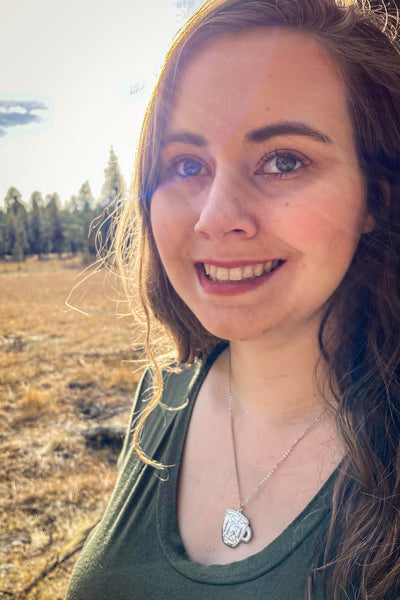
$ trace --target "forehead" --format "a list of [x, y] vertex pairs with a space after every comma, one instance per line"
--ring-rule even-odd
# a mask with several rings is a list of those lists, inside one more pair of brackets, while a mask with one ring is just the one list
[[189, 62], [184, 69], [177, 88], [167, 131], [194, 130], [201, 135], [212, 136], [221, 141], [230, 137], [234, 132], [241, 133], [264, 124], [282, 121], [300, 121], [320, 129], [339, 142], [348, 143], [352, 138], [352, 127], [347, 108], [345, 84], [339, 68], [320, 44], [311, 36], [277, 29], [271, 30], [261, 29], [242, 34], [223, 36], [199, 51]]

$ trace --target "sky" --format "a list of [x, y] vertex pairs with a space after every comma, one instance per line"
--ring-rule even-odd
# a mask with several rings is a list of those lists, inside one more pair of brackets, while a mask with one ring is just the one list
[[144, 111], [164, 55], [185, 15], [197, 0], [67, 0], [0, 0], [1, 19], [0, 58], [0, 206], [9, 187], [14, 186], [22, 193], [23, 201], [28, 202], [33, 191], [38, 190], [44, 195], [57, 192], [63, 203], [76, 193], [84, 181], [88, 180], [95, 198], [99, 195], [111, 145], [117, 155], [122, 173], [128, 183], [131, 176], [137, 139]]

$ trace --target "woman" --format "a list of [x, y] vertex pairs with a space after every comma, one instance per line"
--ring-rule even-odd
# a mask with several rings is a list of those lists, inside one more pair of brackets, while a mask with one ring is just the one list
[[[118, 224], [116, 255], [130, 296], [138, 286], [149, 334], [149, 356], [154, 361], [139, 387], [130, 428], [120, 460], [120, 477], [105, 516], [89, 539], [72, 576], [67, 599], [150, 598], [387, 599], [400, 597], [399, 515], [400, 501], [399, 328], [400, 324], [399, 275], [400, 62], [398, 44], [388, 18], [359, 5], [341, 6], [330, 0], [210, 0], [191, 19], [172, 48], [146, 116], [140, 147], [135, 191], [138, 212], [130, 201]], [[161, 334], [175, 345], [178, 368], [160, 373], [166, 346], [159, 346]]]

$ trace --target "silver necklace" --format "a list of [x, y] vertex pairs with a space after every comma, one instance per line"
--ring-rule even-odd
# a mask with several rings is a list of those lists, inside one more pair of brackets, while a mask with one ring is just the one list
[[234, 548], [241, 542], [248, 543], [252, 537], [252, 530], [248, 519], [243, 513], [243, 509], [251, 500], [298, 444], [321, 418], [326, 411], [325, 408], [299, 436], [289, 448], [284, 453], [273, 467], [256, 486], [250, 495], [242, 501], [241, 497], [239, 472], [235, 440], [233, 421], [232, 396], [231, 375], [231, 356], [229, 347], [228, 352], [228, 368], [229, 390], [229, 411], [233, 454], [238, 498], [239, 506], [238, 510], [227, 509], [222, 527], [222, 540], [228, 546]]

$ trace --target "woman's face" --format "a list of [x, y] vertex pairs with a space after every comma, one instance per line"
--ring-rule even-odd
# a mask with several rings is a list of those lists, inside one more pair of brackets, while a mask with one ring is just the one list
[[365, 190], [356, 155], [351, 122], [347, 111], [344, 83], [335, 64], [316, 41], [308, 36], [281, 31], [258, 30], [235, 36], [222, 37], [197, 54], [183, 72], [164, 140], [161, 158], [161, 181], [152, 198], [151, 223], [159, 254], [172, 285], [207, 330], [217, 336], [232, 340], [254, 339], [278, 331], [287, 335], [305, 329], [315, 331], [319, 326], [324, 305], [342, 280], [350, 264], [361, 234], [374, 228], [366, 209]]

